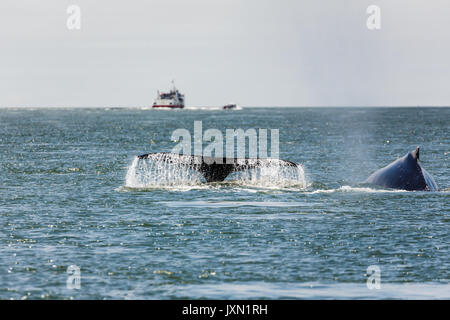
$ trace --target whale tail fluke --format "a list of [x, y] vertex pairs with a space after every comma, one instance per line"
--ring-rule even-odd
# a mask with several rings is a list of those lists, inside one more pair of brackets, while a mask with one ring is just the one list
[[139, 159], [146, 159], [160, 161], [170, 164], [174, 164], [196, 170], [202, 174], [207, 182], [219, 182], [225, 180], [226, 177], [233, 172], [271, 166], [298, 167], [297, 163], [285, 160], [278, 159], [248, 158], [220, 158], [206, 157], [194, 155], [185, 155], [163, 152], [161, 153], [151, 153], [138, 156]]

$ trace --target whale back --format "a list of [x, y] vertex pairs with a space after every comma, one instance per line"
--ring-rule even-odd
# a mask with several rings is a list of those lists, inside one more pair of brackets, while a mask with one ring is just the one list
[[389, 188], [406, 190], [410, 191], [417, 190], [437, 190], [437, 184], [429, 173], [424, 169], [422, 167], [419, 162], [419, 146], [414, 151], [410, 152], [403, 157], [380, 169], [371, 175], [365, 182], [376, 185]]

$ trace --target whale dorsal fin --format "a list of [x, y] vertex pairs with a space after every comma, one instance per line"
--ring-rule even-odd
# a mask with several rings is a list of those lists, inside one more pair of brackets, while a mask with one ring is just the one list
[[415, 150], [411, 152], [412, 156], [417, 160], [419, 160], [420, 154], [420, 147], [418, 146]]

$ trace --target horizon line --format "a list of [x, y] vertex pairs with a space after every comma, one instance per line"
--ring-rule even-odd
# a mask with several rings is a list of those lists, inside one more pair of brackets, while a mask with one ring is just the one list
[[[449, 105], [302, 105], [294, 106], [296, 105], [287, 106], [289, 105], [279, 106], [266, 105], [254, 106], [240, 106], [243, 108], [446, 108], [450, 107], [450, 103]], [[154, 109], [150, 106], [147, 106], [142, 106], [0, 106], [0, 109], [147, 109], [149, 110]], [[202, 108], [203, 110], [208, 109], [215, 109], [220, 108], [221, 110], [223, 106], [190, 106], [183, 108], [188, 110]]]

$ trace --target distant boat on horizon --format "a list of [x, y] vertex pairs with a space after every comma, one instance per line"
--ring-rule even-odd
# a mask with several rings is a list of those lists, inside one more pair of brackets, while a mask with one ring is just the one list
[[224, 106], [223, 105], [223, 109], [241, 109], [241, 107], [234, 103], [229, 103], [231, 104], [228, 104]]
[[185, 98], [184, 94], [181, 94], [177, 88], [175, 86], [174, 81], [172, 81], [172, 87], [170, 91], [168, 92], [161, 92], [158, 90], [156, 99], [155, 99], [153, 103], [152, 108], [168, 108], [173, 109], [180, 108], [184, 108], [185, 104]]

